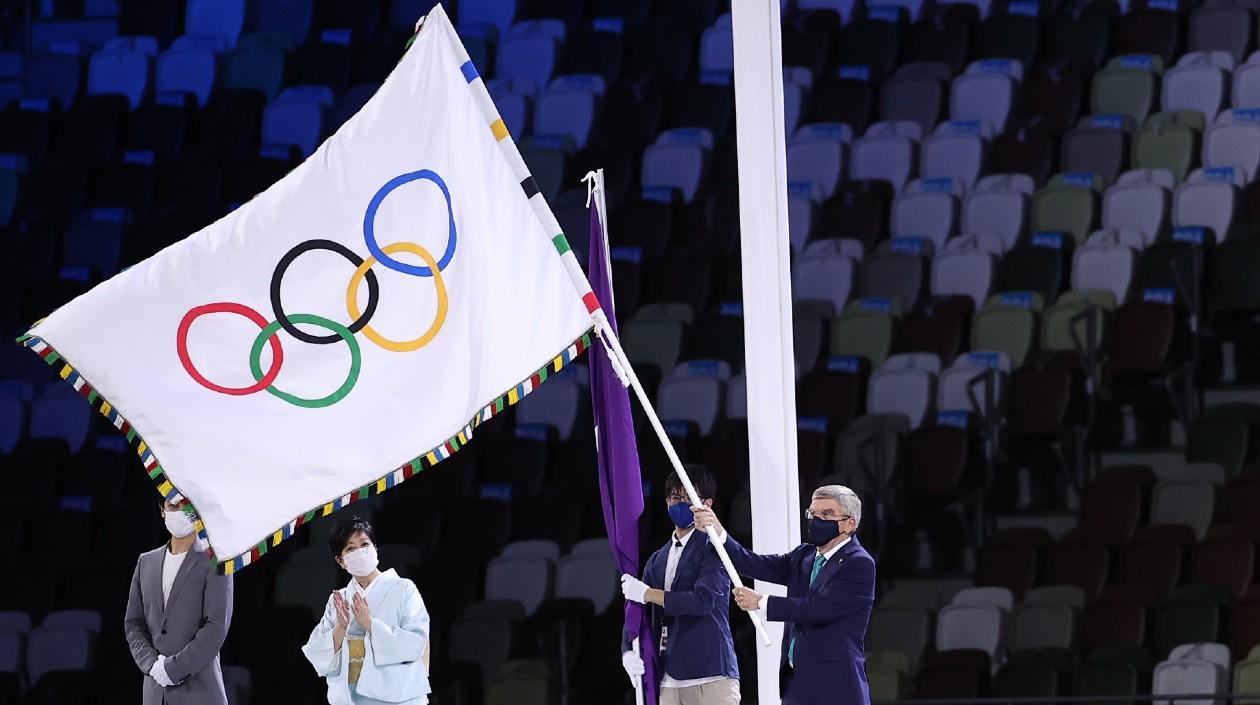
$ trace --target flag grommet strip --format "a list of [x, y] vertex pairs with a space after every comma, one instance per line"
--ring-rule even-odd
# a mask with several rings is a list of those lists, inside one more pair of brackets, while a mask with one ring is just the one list
[[601, 308], [579, 263], [569, 245], [560, 225], [551, 211], [509, 133], [485, 85], [462, 44], [456, 40], [452, 48], [463, 61], [460, 69], [469, 86], [473, 91], [484, 118], [502, 151], [515, 177], [520, 181], [527, 199], [540, 223], [548, 233], [554, 233], [553, 242], [579, 295], [594, 319], [594, 313]]
[[[299, 527], [319, 517], [330, 515], [346, 506], [383, 492], [450, 457], [470, 441], [476, 428], [520, 401], [554, 374], [560, 371], [589, 348], [592, 342], [593, 329], [588, 331], [527, 378], [487, 404], [458, 432], [445, 442], [372, 482], [299, 515], [247, 552], [216, 562], [217, 573], [230, 575], [256, 561], [281, 542], [291, 537]], [[39, 336], [28, 334], [17, 339], [17, 343], [37, 354], [118, 430], [124, 434], [128, 442], [133, 445], [156, 489], [167, 501], [178, 502], [184, 497], [165, 473], [153, 452], [138, 432], [125, 418], [120, 411], [99, 394], [75, 368]], [[208, 542], [204, 524], [198, 516], [194, 525], [199, 537]], [[208, 556], [215, 558], [213, 550], [207, 547]]]

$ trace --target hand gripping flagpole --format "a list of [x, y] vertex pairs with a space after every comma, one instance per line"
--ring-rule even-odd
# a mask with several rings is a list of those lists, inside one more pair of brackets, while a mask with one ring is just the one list
[[[622, 378], [622, 382], [634, 391], [644, 410], [693, 506], [698, 507], [704, 506], [646, 393], [625, 354], [618, 339], [609, 326], [606, 316], [601, 308], [594, 313], [597, 332], [611, 359], [616, 361], [613, 366]], [[706, 531], [732, 583], [737, 587], [744, 587], [742, 582], [723, 544], [717, 541], [717, 536], [713, 527], [707, 527]], [[755, 610], [748, 613], [764, 644], [770, 645], [772, 641], [759, 615]]]
[[[693, 506], [700, 507], [704, 505], [674, 448], [647, 394], [634, 371], [616, 335], [611, 329], [606, 315], [601, 308], [592, 313], [598, 335], [609, 355], [612, 367], [623, 385], [632, 389], [640, 402], [651, 425], [662, 445]], [[713, 527], [708, 527], [706, 531], [733, 585], [742, 588], [743, 584], [723, 544], [718, 541]], [[603, 200], [603, 179], [601, 171], [590, 173], [582, 180], [590, 180], [588, 195], [593, 192], [600, 210], [601, 224], [607, 218]], [[773, 643], [758, 612], [749, 610], [748, 614], [764, 644], [768, 646]], [[607, 232], [605, 223], [605, 238]]]

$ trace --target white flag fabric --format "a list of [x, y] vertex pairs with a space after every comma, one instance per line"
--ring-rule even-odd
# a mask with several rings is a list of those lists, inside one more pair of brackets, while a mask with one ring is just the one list
[[164, 496], [191, 500], [202, 532], [226, 573], [242, 568], [311, 519], [383, 490], [440, 461], [469, 441], [477, 424], [515, 402], [587, 347], [596, 301], [440, 4], [429, 16], [397, 68], [367, 105], [291, 174], [226, 217], [103, 283], [36, 324], [20, 342], [42, 356], [129, 438]]

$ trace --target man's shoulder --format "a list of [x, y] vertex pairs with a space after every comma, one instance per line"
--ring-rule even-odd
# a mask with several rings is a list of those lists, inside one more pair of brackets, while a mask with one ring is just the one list
[[145, 563], [156, 560], [157, 561], [163, 560], [163, 555], [167, 550], [167, 545], [163, 544], [163, 545], [140, 554], [138, 558], [138, 562]]

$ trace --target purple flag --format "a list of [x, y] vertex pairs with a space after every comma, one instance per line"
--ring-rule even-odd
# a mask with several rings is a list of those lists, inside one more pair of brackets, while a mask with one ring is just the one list
[[[598, 454], [599, 480], [605, 525], [619, 573], [640, 576], [638, 533], [638, 522], [644, 508], [644, 496], [628, 389], [622, 386], [603, 345], [592, 345], [589, 352], [590, 378]], [[613, 330], [617, 331], [603, 230], [598, 209], [591, 207], [588, 280]], [[656, 647], [645, 607], [632, 601], [625, 601], [625, 632], [629, 640], [638, 637], [645, 668], [643, 679], [645, 703], [653, 705], [657, 702]]]

